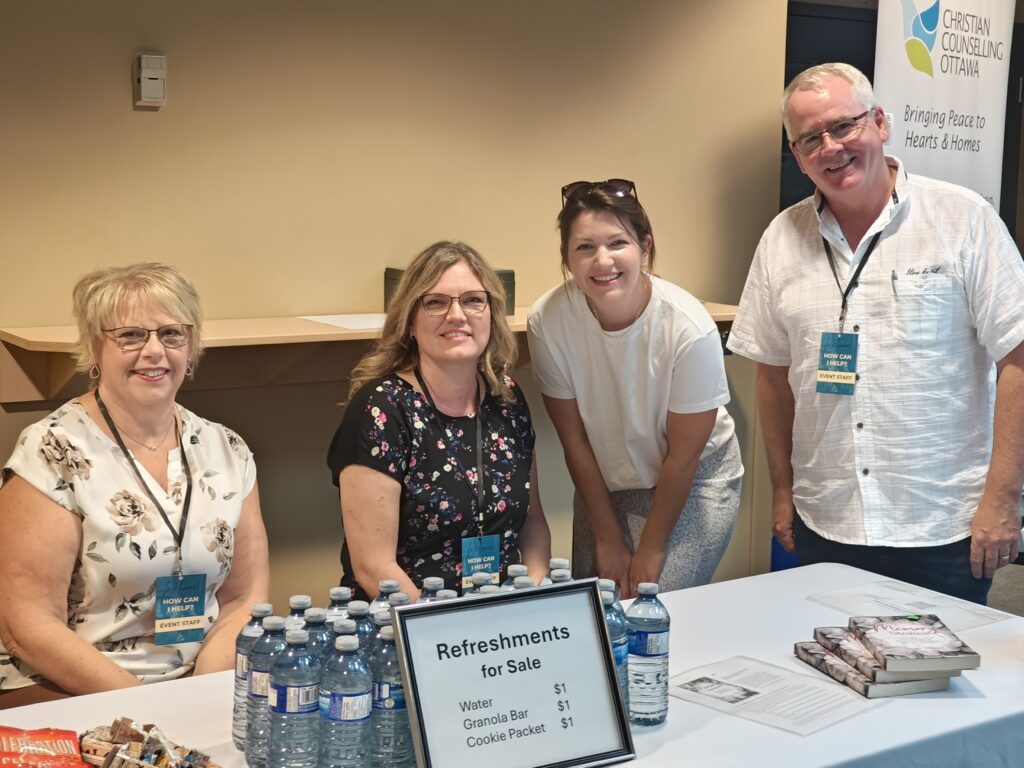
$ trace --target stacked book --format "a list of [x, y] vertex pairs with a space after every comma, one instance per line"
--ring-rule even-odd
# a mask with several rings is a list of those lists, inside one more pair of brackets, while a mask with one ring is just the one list
[[795, 643], [793, 652], [800, 659], [821, 672], [848, 686], [868, 699], [943, 690], [949, 687], [950, 678], [980, 666], [980, 656], [958, 637], [934, 614], [874, 617], [863, 616], [851, 617], [847, 627], [819, 627], [814, 630], [815, 641]]

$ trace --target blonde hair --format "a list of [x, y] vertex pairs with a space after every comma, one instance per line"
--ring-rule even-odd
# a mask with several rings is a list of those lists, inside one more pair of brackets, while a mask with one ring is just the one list
[[191, 282], [174, 267], [157, 263], [137, 263], [132, 265], [101, 268], [87, 274], [78, 281], [73, 290], [73, 310], [79, 333], [74, 350], [77, 370], [86, 372], [96, 365], [104, 338], [103, 329], [124, 321], [130, 310], [142, 303], [148, 303], [192, 327], [189, 349], [189, 363], [193, 373], [203, 349], [202, 336], [202, 313], [198, 294]]
[[874, 93], [870, 82], [864, 74], [854, 66], [840, 62], [834, 62], [817, 65], [806, 69], [793, 78], [785, 90], [779, 106], [787, 136], [791, 141], [794, 139], [789, 122], [788, 109], [790, 100], [796, 91], [809, 91], [823, 92], [825, 86], [825, 80], [830, 77], [837, 77], [849, 83], [856, 98], [865, 110], [872, 110], [880, 105]]
[[490, 295], [490, 339], [478, 362], [478, 368], [490, 393], [509, 405], [516, 400], [504, 378], [515, 364], [518, 346], [506, 320], [506, 297], [502, 284], [494, 271], [477, 251], [465, 243], [453, 241], [440, 241], [430, 246], [416, 256], [405, 271], [391, 299], [381, 337], [351, 372], [348, 400], [367, 382], [380, 376], [417, 366], [419, 357], [418, 347], [410, 332], [414, 314], [420, 306], [420, 299], [439, 281], [446, 270], [458, 263], [466, 263]]

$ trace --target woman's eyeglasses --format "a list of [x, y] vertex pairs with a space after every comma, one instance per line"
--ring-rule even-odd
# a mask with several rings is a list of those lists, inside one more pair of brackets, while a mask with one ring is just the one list
[[610, 179], [603, 181], [596, 182], [586, 181], [574, 181], [562, 187], [561, 191], [563, 207], [569, 202], [585, 196], [596, 190], [601, 191], [616, 197], [632, 196], [638, 200], [634, 182], [626, 179]]
[[122, 351], [131, 351], [143, 348], [148, 342], [150, 334], [155, 334], [159, 342], [166, 348], [179, 348], [184, 346], [190, 341], [192, 326], [185, 324], [170, 324], [154, 329], [148, 329], [140, 327], [122, 327], [111, 329], [102, 329], [103, 333], [107, 334]]
[[420, 302], [426, 314], [430, 316], [442, 316], [448, 314], [453, 301], [457, 301], [464, 312], [474, 314], [482, 314], [489, 304], [489, 293], [485, 291], [469, 291], [457, 296], [438, 293], [429, 293], [422, 296]]
[[842, 143], [852, 140], [859, 134], [864, 124], [864, 119], [875, 110], [868, 110], [858, 115], [842, 119], [829, 126], [822, 131], [806, 134], [792, 141], [791, 145], [802, 155], [806, 157], [814, 154], [822, 148], [825, 133], [829, 135], [835, 142]]

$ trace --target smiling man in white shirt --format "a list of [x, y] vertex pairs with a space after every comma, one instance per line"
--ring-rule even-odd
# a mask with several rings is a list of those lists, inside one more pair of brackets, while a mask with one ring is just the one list
[[815, 194], [780, 213], [766, 230], [755, 254], [729, 341], [732, 351], [757, 361], [757, 399], [773, 488], [773, 531], [786, 550], [797, 552], [802, 564], [825, 561], [842, 562], [984, 604], [994, 571], [1017, 557], [1024, 464], [1024, 262], [992, 206], [974, 192], [949, 183], [908, 174], [898, 159], [883, 154], [889, 128], [864, 74], [846, 64], [824, 64], [804, 71], [787, 87], [782, 104], [784, 123], [796, 161], [817, 187]]

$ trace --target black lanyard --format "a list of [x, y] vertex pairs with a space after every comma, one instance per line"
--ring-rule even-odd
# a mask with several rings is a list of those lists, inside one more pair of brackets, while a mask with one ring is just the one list
[[181, 577], [183, 573], [182, 566], [182, 549], [184, 532], [186, 528], [192, 492], [192, 478], [181, 435], [180, 430], [177, 430], [181, 460], [186, 478], [186, 489], [179, 529], [175, 530], [166, 513], [141, 474], [132, 455], [127, 448], [114, 422], [101, 398], [98, 387], [94, 394], [98, 408], [114, 438], [135, 474], [140, 484], [158, 511], [171, 533], [176, 544], [175, 564], [174, 575]]
[[[483, 398], [481, 394], [478, 399], [478, 406], [476, 410], [476, 428], [475, 441], [477, 477], [475, 492], [475, 497], [474, 517], [477, 521], [479, 535], [483, 537], [484, 509], [484, 471], [482, 459], [482, 437], [483, 429], [482, 414]], [[424, 396], [434, 413], [435, 420], [440, 424], [437, 416], [438, 412], [418, 366], [414, 368], [414, 373]], [[466, 477], [465, 468], [461, 466], [458, 456], [454, 455], [456, 461]], [[471, 491], [475, 490], [466, 478]]]
[[859, 277], [881, 237], [882, 231], [878, 231], [873, 237], [864, 255], [860, 261], [852, 277], [845, 290], [841, 286], [831, 248], [826, 239], [822, 236], [822, 242], [838, 289], [842, 297], [841, 309], [839, 317], [839, 333], [843, 334], [848, 308], [848, 299], [853, 290], [857, 286]]

